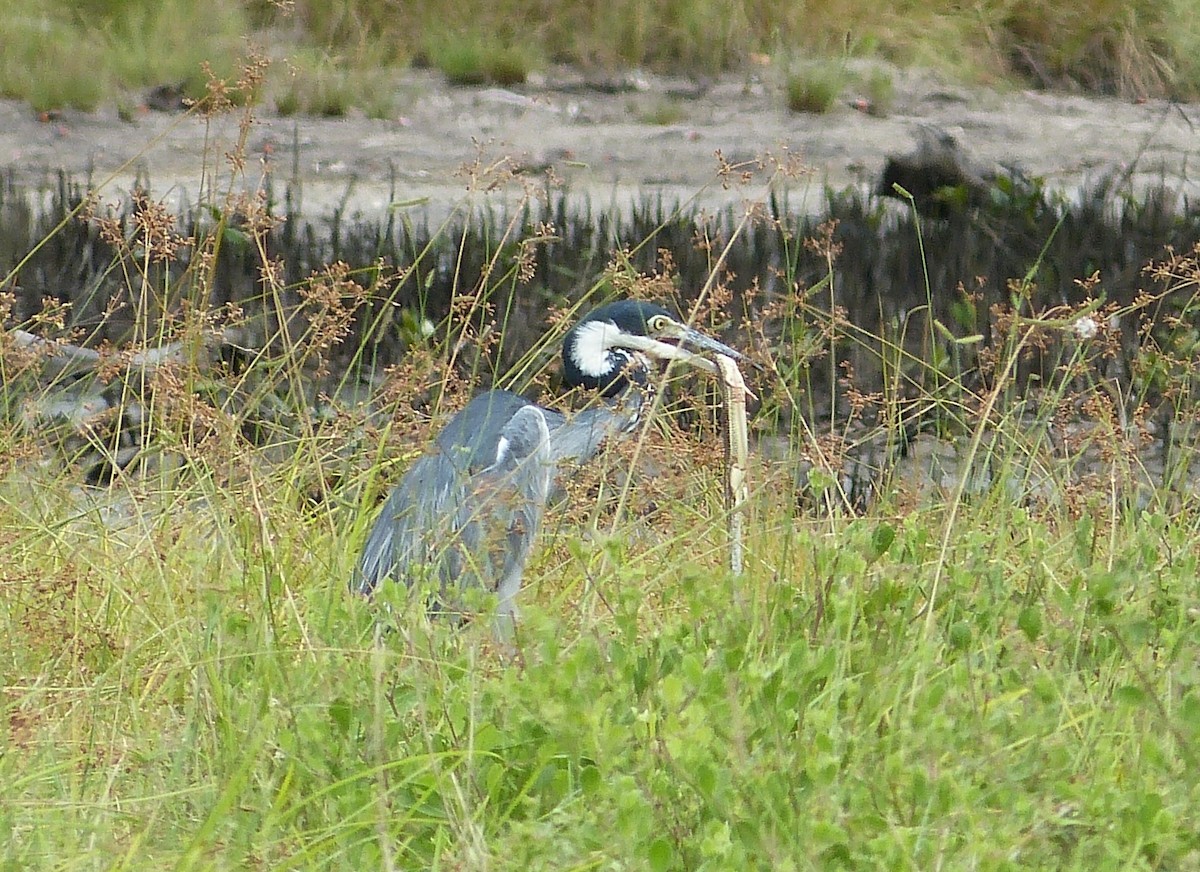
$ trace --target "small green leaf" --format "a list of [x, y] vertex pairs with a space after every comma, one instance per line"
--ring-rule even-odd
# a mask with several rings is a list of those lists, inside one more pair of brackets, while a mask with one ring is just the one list
[[950, 309], [951, 315], [958, 326], [964, 329], [971, 329], [975, 326], [976, 320], [976, 310], [974, 304], [965, 300], [954, 300], [950, 305]]
[[820, 496], [837, 485], [837, 482], [832, 475], [816, 468], [812, 468], [808, 473], [808, 483], [815, 495]]
[[954, 342], [956, 338], [952, 332], [938, 319], [934, 318], [933, 322], [934, 326], [941, 335], [949, 341]]
[[1031, 642], [1036, 640], [1041, 634], [1043, 622], [1041, 609], [1033, 605], [1022, 608], [1017, 620], [1017, 626]]
[[243, 252], [249, 249], [252, 243], [252, 240], [249, 234], [235, 227], [226, 226], [223, 230], [222, 239], [223, 243], [237, 252]]
[[1144, 703], [1147, 697], [1144, 691], [1139, 687], [1135, 685], [1125, 685], [1114, 690], [1113, 695], [1114, 700], [1122, 705], [1133, 706], [1138, 706]]
[[958, 621], [951, 625], [948, 633], [950, 645], [955, 648], [961, 650], [969, 647], [972, 639], [972, 633], [970, 625], [965, 621]]
[[599, 769], [595, 766], [590, 765], [584, 767], [581, 771], [579, 777], [581, 789], [586, 793], [594, 792], [601, 786], [602, 778]]
[[649, 868], [655, 872], [663, 872], [670, 868], [673, 857], [673, 852], [670, 844], [664, 837], [659, 837], [652, 842], [647, 853]]
[[346, 700], [339, 698], [332, 701], [328, 707], [328, 711], [330, 718], [337, 729], [344, 735], [349, 732], [353, 716], [353, 710]]
[[1052, 678], [1044, 674], [1039, 674], [1034, 677], [1031, 687], [1036, 697], [1043, 703], [1048, 704], [1054, 702], [1058, 697], [1058, 692], [1055, 684]]
[[896, 529], [886, 522], [880, 522], [872, 532], [868, 561], [874, 562], [888, 552], [896, 537]]

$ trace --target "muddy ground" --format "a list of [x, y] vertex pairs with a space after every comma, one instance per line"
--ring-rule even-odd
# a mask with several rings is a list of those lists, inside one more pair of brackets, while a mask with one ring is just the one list
[[[1200, 106], [952, 85], [926, 73], [895, 71], [893, 104], [878, 116], [867, 111], [866, 96], [849, 87], [833, 112], [821, 115], [791, 113], [784, 108], [777, 75], [768, 70], [700, 83], [640, 74], [593, 80], [559, 69], [518, 89], [450, 87], [434, 71], [409, 71], [398, 86], [392, 118], [287, 118], [263, 109], [250, 138], [249, 184], [256, 184], [265, 168], [279, 181], [302, 179], [304, 212], [318, 218], [343, 201], [351, 212], [379, 213], [393, 201], [423, 201], [435, 216], [466, 199], [468, 182], [461, 169], [481, 158], [485, 165], [505, 156], [536, 173], [550, 166], [572, 191], [586, 193], [596, 209], [625, 204], [648, 191], [710, 207], [763, 194], [761, 180], [747, 189], [724, 189], [716, 177], [718, 149], [731, 161], [750, 160], [764, 152], [797, 154], [812, 174], [790, 183], [792, 208], [817, 210], [821, 185], [873, 184], [887, 155], [911, 150], [922, 124], [951, 131], [981, 165], [1010, 164], [1066, 190], [1110, 171], [1129, 172], [1135, 186], [1165, 180], [1192, 196], [1198, 184], [1191, 167], [1200, 139]], [[211, 124], [184, 114], [140, 109], [123, 121], [115, 108], [38, 118], [26, 105], [0, 101], [0, 167], [10, 167], [18, 181], [39, 184], [61, 169], [102, 182], [113, 199], [141, 173], [159, 197], [196, 198], [206, 165], [229, 173], [222, 159], [236, 135], [236, 118]], [[510, 192], [475, 193], [471, 203], [516, 196]]]

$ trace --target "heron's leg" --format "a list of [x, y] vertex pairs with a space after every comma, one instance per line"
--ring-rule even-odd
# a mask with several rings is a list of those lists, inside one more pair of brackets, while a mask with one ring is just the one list
[[521, 587], [525, 565], [530, 549], [532, 535], [526, 536], [522, 531], [523, 525], [515, 523], [507, 535], [510, 549], [504, 562], [502, 573], [496, 588], [497, 600], [495, 615], [496, 633], [497, 639], [502, 642], [510, 642], [519, 616], [516, 598]]
[[514, 637], [516, 624], [519, 618], [519, 613], [514, 598], [498, 601], [493, 623], [495, 637], [498, 643], [505, 645], [510, 645]]

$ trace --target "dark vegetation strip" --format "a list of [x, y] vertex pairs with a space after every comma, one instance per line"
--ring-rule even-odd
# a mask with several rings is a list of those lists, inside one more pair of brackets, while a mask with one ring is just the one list
[[[805, 243], [829, 235], [836, 248], [832, 301], [864, 335], [883, 336], [889, 326], [927, 303], [926, 275], [935, 318], [959, 335], [988, 334], [990, 309], [1014, 302], [1013, 280], [1030, 279], [1020, 293], [1034, 308], [1078, 303], [1090, 295], [1127, 306], [1148, 283], [1142, 268], [1169, 248], [1186, 252], [1200, 237], [1200, 213], [1163, 185], [1137, 198], [1103, 178], [1069, 201], [1033, 183], [1001, 178], [984, 205], [940, 210], [942, 218], [918, 217], [906, 203], [856, 191], [828, 192], [825, 214], [812, 217], [790, 213], [783, 195], [764, 205], [764, 217], [745, 226], [728, 252], [722, 279], [734, 298], [728, 338], [772, 301], [802, 295], [830, 278], [823, 247]], [[336, 367], [373, 370], [399, 363], [412, 341], [416, 324], [446, 320], [458, 295], [485, 296], [504, 316], [506, 339], [485, 372], [504, 373], [549, 328], [548, 309], [576, 304], [598, 281], [618, 279], [623, 272], [649, 274], [662, 270], [661, 251], [670, 251], [677, 305], [688, 306], [707, 279], [716, 251], [740, 217], [731, 210], [705, 219], [649, 197], [625, 215], [596, 212], [588, 202], [568, 194], [552, 194], [547, 205], [531, 202], [518, 217], [519, 234], [504, 234], [513, 216], [487, 211], [454, 220], [448, 228], [435, 230], [425, 221], [340, 215], [310, 221], [275, 203], [280, 223], [265, 236], [267, 256], [283, 265], [284, 299], [266, 299], [259, 251], [236, 217], [181, 204], [180, 232], [199, 239], [220, 225], [223, 237], [206, 304], [238, 304], [250, 317], [241, 325], [252, 345], [276, 334], [275, 314], [300, 308], [305, 282], [333, 262], [343, 262], [371, 291], [344, 340], [332, 353]], [[89, 343], [126, 343], [145, 318], [130, 280], [142, 270], [137, 248], [120, 252], [104, 239], [94, 223], [74, 220], [48, 239], [11, 279], [10, 327], [27, 324], [50, 299], [69, 306], [68, 326]], [[7, 273], [81, 202], [87, 188], [61, 176], [49, 199], [35, 200], [9, 180], [0, 189], [0, 267]], [[193, 272], [186, 247], [175, 261], [151, 264], [151, 286], [170, 287], [173, 302], [191, 297]], [[522, 280], [488, 266], [511, 266], [542, 222], [554, 226], [552, 240], [530, 248], [529, 269]], [[830, 294], [826, 289], [807, 297], [813, 308], [829, 310]], [[126, 239], [135, 233], [129, 210], [119, 218]], [[872, 371], [868, 359], [854, 359], [860, 374]], [[1100, 282], [1082, 287], [1095, 274]]]
[[[1060, 398], [1105, 385], [1137, 419], [1175, 420], [1194, 380], [1194, 259], [1153, 276], [1145, 265], [1174, 251], [1190, 255], [1200, 236], [1200, 214], [1164, 186], [1137, 198], [1104, 179], [1068, 200], [1024, 179], [997, 178], [983, 196], [941, 191], [919, 204], [857, 191], [829, 192], [824, 215], [791, 214], [781, 194], [749, 221], [735, 211], [703, 216], [649, 198], [624, 214], [598, 212], [570, 193], [532, 199], [515, 215], [478, 211], [436, 228], [395, 211], [381, 219], [336, 214], [314, 222], [289, 211], [290, 195], [269, 206], [277, 221], [179, 204], [175, 219], [147, 196], [136, 192], [120, 215], [68, 218], [86, 199], [87, 187], [60, 176], [54, 189], [36, 197], [7, 180], [0, 190], [0, 268], [9, 276], [0, 300], [5, 316], [0, 407], [7, 419], [63, 432], [62, 454], [82, 460], [92, 484], [108, 481], [157, 439], [146, 408], [174, 409], [183, 442], [199, 438], [197, 424], [224, 420], [253, 445], [289, 445], [317, 421], [340, 419], [338, 442], [346, 450], [377, 425], [419, 441], [426, 426], [475, 390], [495, 384], [557, 397], [551, 342], [568, 309], [623, 295], [660, 299], [688, 313], [724, 251], [714, 290], [700, 311], [704, 327], [767, 362], [774, 375], [755, 378], [757, 431], [799, 437], [806, 426], [854, 426], [858, 445], [880, 436], [901, 446], [919, 432], [970, 434], [998, 377], [1005, 387], [1004, 409], [1044, 394]], [[711, 427], [711, 414], [667, 400], [680, 427]], [[79, 348], [101, 348], [93, 364], [81, 367]], [[1047, 326], [1012, 345], [1033, 318]], [[1003, 361], [1017, 354], [1016, 368], [1000, 377]], [[168, 367], [152, 375], [138, 360]], [[75, 347], [57, 353], [49, 338]]]

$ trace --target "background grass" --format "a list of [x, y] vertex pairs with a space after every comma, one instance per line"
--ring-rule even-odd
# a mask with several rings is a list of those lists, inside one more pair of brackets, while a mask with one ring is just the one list
[[[704, 75], [743, 68], [752, 54], [769, 54], [782, 63], [864, 57], [935, 68], [965, 80], [1019, 82], [1141, 97], [1163, 95], [1190, 97], [1200, 92], [1200, 0], [1094, 0], [1076, 5], [1043, 0], [879, 4], [858, 0], [807, 3], [688, 0], [649, 5], [629, 0], [600, 4], [467, 0], [448, 21], [442, 4], [404, 0], [346, 0], [275, 5], [267, 0], [215, 0], [199, 5], [178, 0], [89, 0], [85, 2], [14, 0], [0, 8], [4, 50], [0, 55], [0, 94], [28, 100], [40, 109], [68, 106], [90, 108], [121, 93], [156, 85], [184, 83], [195, 97], [203, 92], [199, 61], [208, 60], [223, 75], [250, 40], [276, 58], [293, 57], [292, 71], [275, 82], [286, 100], [328, 86], [331, 67], [354, 79], [423, 62], [443, 70], [452, 81], [515, 83], [549, 63], [569, 63], [607, 71], [642, 66], [658, 70]], [[285, 81], [298, 77], [326, 83], [290, 88]], [[313, 112], [329, 106], [318, 93]], [[343, 106], [357, 105], [347, 94]]]

